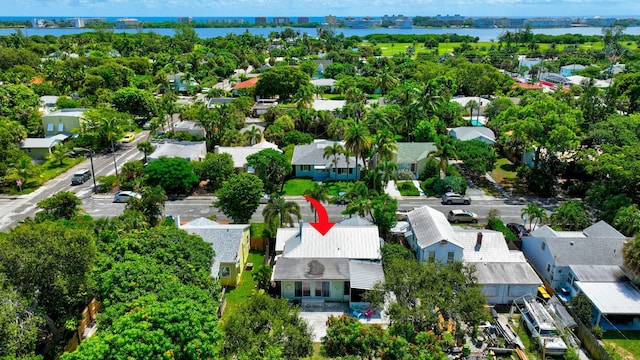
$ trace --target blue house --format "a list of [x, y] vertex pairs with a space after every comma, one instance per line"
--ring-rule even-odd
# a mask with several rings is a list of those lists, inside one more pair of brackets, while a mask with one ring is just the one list
[[582, 70], [586, 68], [584, 65], [576, 64], [570, 64], [568, 65], [562, 66], [560, 69], [560, 75], [564, 76], [566, 77], [571, 76]]
[[438, 261], [442, 263], [452, 263], [456, 261], [462, 261], [464, 247], [457, 239], [456, 233], [445, 217], [444, 214], [437, 210], [428, 206], [423, 206], [408, 213], [407, 217], [412, 229], [412, 234], [406, 238], [407, 242], [416, 255], [418, 261]]
[[[311, 144], [295, 146], [291, 162], [295, 177], [307, 177], [312, 178], [316, 181], [339, 180], [356, 180], [356, 158], [351, 156], [347, 159], [343, 153], [336, 156], [324, 157], [325, 148], [333, 146], [334, 143], [338, 143], [344, 147], [344, 141], [316, 140]], [[359, 157], [357, 167], [362, 168], [363, 164], [363, 160]], [[361, 171], [358, 171], [357, 177], [361, 175]]]

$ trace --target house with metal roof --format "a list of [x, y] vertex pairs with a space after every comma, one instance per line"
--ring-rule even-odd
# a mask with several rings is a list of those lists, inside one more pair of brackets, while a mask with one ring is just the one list
[[78, 108], [71, 108], [67, 109], [62, 109], [42, 115], [42, 121], [45, 137], [48, 137], [59, 134], [71, 135], [81, 127], [81, 123], [84, 122], [84, 113], [88, 109]]
[[479, 232], [475, 230], [467, 230], [450, 224], [443, 213], [428, 206], [423, 206], [407, 213], [407, 220], [410, 225], [409, 235], [405, 237], [410, 246], [415, 253], [418, 261], [438, 261], [446, 264], [461, 261], [475, 268], [475, 274], [482, 289], [482, 293], [487, 299], [487, 304], [508, 304], [527, 294], [536, 294], [538, 286], [543, 283], [520, 251], [509, 250], [507, 243], [502, 233], [490, 230], [483, 230]]
[[424, 170], [428, 158], [430, 154], [436, 152], [437, 148], [435, 143], [427, 142], [421, 142], [401, 143], [399, 142], [395, 144], [397, 148], [393, 153], [391, 161], [396, 163], [398, 170], [407, 170], [412, 172], [417, 179]]
[[490, 145], [494, 145], [496, 142], [496, 138], [494, 132], [490, 129], [486, 127], [480, 126], [462, 126], [464, 127], [459, 127], [448, 129], [449, 134], [452, 138], [457, 139], [462, 141], [477, 140], [481, 141]]
[[627, 241], [626, 237], [604, 221], [600, 221], [581, 231], [556, 231], [546, 225], [534, 230], [522, 245], [522, 251], [531, 264], [546, 281], [551, 285], [553, 289], [560, 290], [568, 284], [569, 276], [569, 267], [577, 265], [598, 265], [623, 266], [622, 250], [623, 244]]
[[201, 217], [185, 224], [178, 226], [190, 234], [196, 234], [202, 237], [204, 241], [212, 245], [214, 252], [214, 257], [211, 268], [211, 276], [220, 280], [221, 286], [235, 286], [239, 283], [242, 272], [245, 267], [249, 252], [250, 244], [250, 224], [222, 224]]
[[173, 132], [178, 133], [182, 132], [191, 134], [190, 135], [195, 138], [202, 139], [205, 137], [205, 130], [200, 123], [195, 121], [189, 120], [183, 120], [173, 125], [172, 130]]
[[524, 254], [540, 275], [555, 289], [559, 296], [567, 300], [579, 294], [583, 294], [592, 302], [594, 315], [593, 322], [606, 329], [640, 330], [640, 291], [631, 281], [625, 272], [622, 251], [624, 244], [628, 239], [614, 228], [602, 220], [581, 231], [556, 231], [545, 225], [532, 232], [523, 243]]
[[160, 158], [161, 157], [178, 157], [183, 158], [187, 161], [202, 161], [206, 156], [207, 150], [205, 141], [189, 142], [191, 141], [180, 141], [165, 139], [154, 139], [151, 143], [155, 146], [155, 150], [147, 157], [148, 161], [152, 161]]
[[62, 134], [58, 134], [56, 135], [44, 138], [27, 138], [21, 141], [19, 145], [20, 149], [29, 155], [33, 160], [46, 160], [51, 153], [54, 147], [62, 144], [69, 136]]
[[247, 172], [252, 173], [255, 171], [250, 167], [248, 166], [247, 157], [266, 149], [273, 149], [281, 153], [282, 152], [277, 145], [267, 141], [263, 141], [250, 146], [225, 147], [216, 145], [213, 152], [218, 154], [227, 153], [231, 155], [236, 172]]
[[337, 224], [323, 236], [309, 224], [302, 223], [297, 227], [278, 229], [275, 249], [277, 254], [272, 279], [276, 284], [277, 290], [284, 298], [302, 300], [360, 302], [362, 293], [373, 288], [376, 283], [384, 280], [381, 262], [381, 246], [383, 241], [379, 236], [377, 226], [371, 224], [355, 225], [363, 222], [352, 220], [343, 224]]
[[[292, 163], [294, 177], [305, 177], [312, 178], [316, 181], [339, 180], [354, 180], [356, 176], [360, 175], [362, 171], [354, 171], [356, 164], [356, 160], [355, 156], [349, 156], [348, 161], [344, 154], [340, 154], [326, 158], [324, 156], [325, 148], [330, 147], [335, 143], [345, 146], [344, 141], [320, 140], [315, 140], [312, 144], [300, 145], [295, 146], [292, 157]], [[364, 164], [362, 158], [358, 158], [357, 166], [361, 168]]]

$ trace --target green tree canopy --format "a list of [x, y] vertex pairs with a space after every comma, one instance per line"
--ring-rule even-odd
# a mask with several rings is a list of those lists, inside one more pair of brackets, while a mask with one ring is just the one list
[[302, 87], [311, 85], [309, 75], [298, 68], [285, 66], [277, 66], [269, 69], [261, 75], [255, 89], [256, 94], [264, 98], [271, 98], [277, 96], [281, 99], [284, 100], [290, 99]]
[[260, 200], [262, 194], [263, 184], [259, 177], [247, 173], [233, 174], [222, 186], [216, 194], [219, 199], [212, 204], [221, 210], [224, 214], [233, 219], [234, 223], [248, 223], [256, 209], [258, 208]]
[[118, 111], [128, 113], [134, 116], [143, 118], [145, 121], [148, 120], [156, 114], [156, 102], [151, 92], [147, 90], [143, 90], [131, 87], [119, 88], [114, 94], [111, 101]]
[[235, 171], [233, 160], [230, 154], [226, 153], [207, 153], [205, 159], [201, 162], [194, 162], [194, 171], [201, 181], [207, 181], [207, 188], [214, 192], [218, 190], [222, 185]]
[[36, 215], [36, 219], [43, 220], [59, 220], [64, 219], [69, 220], [81, 213], [83, 210], [79, 207], [82, 205], [82, 201], [77, 197], [75, 193], [67, 191], [63, 191], [41, 201], [37, 204], [42, 210], [44, 216], [40, 216]]
[[194, 173], [192, 166], [185, 159], [177, 157], [170, 158], [166, 157], [162, 157], [149, 163], [145, 168], [144, 172], [146, 176], [146, 183], [151, 186], [159, 186], [168, 194], [189, 194], [199, 182], [198, 178]]
[[247, 164], [254, 169], [256, 173], [263, 183], [265, 192], [272, 193], [279, 189], [282, 190], [282, 187], [287, 176], [292, 170], [291, 164], [284, 154], [274, 149], [264, 149], [254, 154], [247, 156]]

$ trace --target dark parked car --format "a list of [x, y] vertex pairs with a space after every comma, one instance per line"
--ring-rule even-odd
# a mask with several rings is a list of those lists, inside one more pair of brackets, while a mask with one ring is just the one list
[[519, 234], [522, 234], [522, 236], [529, 236], [529, 231], [522, 224], [514, 223], [510, 223], [506, 224], [506, 226], [509, 230], [513, 232], [516, 236], [519, 236]]

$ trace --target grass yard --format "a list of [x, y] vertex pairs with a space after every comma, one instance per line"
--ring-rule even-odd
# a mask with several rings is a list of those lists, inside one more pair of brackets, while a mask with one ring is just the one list
[[322, 356], [321, 357], [320, 351], [321, 347], [321, 343], [317, 342], [319, 343], [314, 343], [312, 344], [313, 348], [313, 354], [311, 357], [307, 357], [303, 359], [314, 360], [319, 360], [330, 359]]
[[402, 196], [418, 196], [420, 195], [419, 191], [411, 181], [406, 181], [408, 182], [401, 182], [397, 183], [398, 187], [398, 189], [400, 192]]
[[242, 272], [240, 283], [237, 287], [227, 291], [226, 296], [226, 300], [227, 302], [223, 318], [224, 319], [226, 315], [236, 310], [239, 305], [247, 301], [254, 293], [256, 284], [252, 277], [253, 273], [257, 272], [258, 268], [264, 263], [264, 251], [250, 251], [249, 253], [247, 263], [254, 263], [253, 270], [250, 271], [246, 270]]
[[621, 356], [622, 359], [640, 359], [640, 331], [622, 331], [622, 336], [620, 333], [612, 331], [606, 331], [603, 337], [603, 342], [607, 345], [613, 347], [616, 353]]
[[333, 181], [325, 183], [329, 190], [328, 193], [329, 196], [337, 196], [339, 192], [346, 192], [346, 193], [350, 192], [353, 187], [354, 182], [336, 181]]
[[299, 196], [303, 195], [306, 190], [312, 189], [316, 186], [316, 182], [310, 179], [291, 179], [286, 181], [284, 185], [284, 196]]
[[529, 193], [526, 187], [517, 177], [517, 166], [507, 159], [505, 158], [500, 158], [496, 163], [496, 167], [490, 174], [494, 180], [508, 192], [513, 187], [513, 195], [521, 196], [529, 194]]

